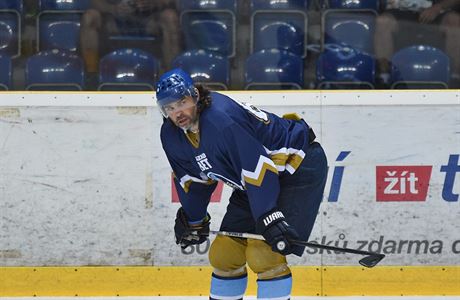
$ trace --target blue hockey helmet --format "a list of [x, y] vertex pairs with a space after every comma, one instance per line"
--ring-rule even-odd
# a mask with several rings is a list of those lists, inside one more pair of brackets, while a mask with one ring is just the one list
[[190, 97], [196, 98], [197, 95], [195, 89], [193, 81], [190, 75], [180, 68], [176, 68], [165, 73], [161, 76], [157, 84], [156, 91], [157, 104], [161, 107], [165, 105], [182, 99], [187, 96], [192, 96]]

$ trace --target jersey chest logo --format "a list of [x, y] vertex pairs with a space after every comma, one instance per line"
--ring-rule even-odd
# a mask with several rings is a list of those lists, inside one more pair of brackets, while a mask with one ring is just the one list
[[207, 158], [205, 153], [203, 153], [199, 155], [195, 157], [195, 158], [200, 169], [203, 172], [212, 168], [212, 166], [209, 162]]

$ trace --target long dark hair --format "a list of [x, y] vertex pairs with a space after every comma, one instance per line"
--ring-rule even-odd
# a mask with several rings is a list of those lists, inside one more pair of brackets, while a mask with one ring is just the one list
[[198, 89], [199, 95], [198, 104], [197, 102], [198, 108], [198, 113], [202, 112], [202, 111], [208, 107], [210, 107], [212, 103], [211, 92], [207, 87], [201, 84], [197, 84], [194, 86]]

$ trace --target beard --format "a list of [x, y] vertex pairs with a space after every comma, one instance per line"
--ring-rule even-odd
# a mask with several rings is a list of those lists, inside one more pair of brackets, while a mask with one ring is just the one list
[[195, 129], [196, 130], [198, 126], [198, 115], [193, 116], [195, 117], [189, 116], [183, 116], [178, 118], [175, 125], [183, 130], [184, 132], [187, 131]]

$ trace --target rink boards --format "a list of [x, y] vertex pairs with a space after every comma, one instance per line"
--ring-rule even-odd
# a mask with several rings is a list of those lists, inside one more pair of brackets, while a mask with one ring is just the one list
[[[207, 261], [208, 243], [184, 252], [174, 244], [172, 227], [178, 204], [171, 182], [171, 173], [159, 142], [160, 115], [153, 105], [154, 95], [142, 93], [1, 93], [0, 110], [0, 208], [1, 212], [0, 263], [0, 296], [61, 295], [198, 295], [207, 293], [210, 271]], [[303, 91], [299, 92], [228, 92], [230, 96], [279, 114], [295, 111], [302, 115], [314, 129], [328, 156], [329, 172], [325, 195], [311, 240], [336, 246], [382, 252], [388, 255], [375, 269], [363, 269], [357, 265], [358, 256], [324, 252], [308, 249], [302, 258], [288, 258], [294, 270], [294, 295], [460, 295], [460, 221], [460, 205], [458, 197], [460, 190], [460, 100], [458, 91], [368, 91], [327, 92]], [[217, 229], [232, 190], [219, 185], [208, 209], [213, 217], [212, 229]], [[253, 279], [249, 289], [254, 293]]]
[[[150, 267], [136, 266], [134, 267], [52, 267], [0, 268], [0, 296], [151, 296], [208, 295], [211, 271], [211, 267]], [[349, 296], [353, 295], [380, 296], [437, 295], [460, 295], [459, 287], [460, 267], [456, 266], [420, 266], [416, 267], [384, 266], [371, 269], [337, 266], [317, 267], [293, 266], [293, 296]], [[253, 273], [249, 274], [247, 295], [256, 295], [256, 278]]]

